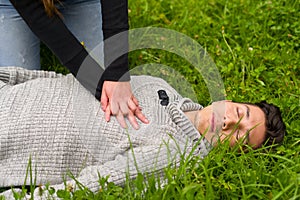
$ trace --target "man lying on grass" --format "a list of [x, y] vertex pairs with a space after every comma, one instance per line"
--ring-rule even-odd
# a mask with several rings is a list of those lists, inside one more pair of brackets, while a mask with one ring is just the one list
[[[216, 102], [204, 108], [200, 105], [180, 95], [162, 79], [148, 76], [133, 76], [131, 82], [134, 93], [140, 101], [140, 105], [151, 123], [147, 124], [140, 123], [140, 128], [136, 130], [130, 126], [126, 129], [121, 128], [114, 116], [109, 123], [105, 121], [101, 107], [98, 101], [70, 75], [65, 76], [51, 72], [26, 70], [14, 67], [0, 68], [0, 188], [24, 185], [28, 163], [30, 157], [33, 172], [36, 180], [36, 185], [44, 185], [48, 183], [56, 189], [64, 189], [63, 179], [68, 172], [72, 172], [80, 183], [95, 192], [99, 190], [99, 174], [103, 177], [109, 176], [108, 180], [118, 185], [123, 185], [126, 179], [127, 172], [133, 180], [139, 173], [154, 172], [159, 176], [168, 165], [177, 166], [182, 156], [191, 154], [201, 158], [205, 157], [213, 146], [227, 139], [231, 146], [241, 142], [256, 149], [264, 144], [278, 144], [282, 142], [285, 132], [285, 127], [278, 108], [264, 102], [256, 104], [237, 103], [229, 101]], [[67, 178], [69, 184], [76, 188], [75, 181]], [[25, 184], [30, 184], [30, 177], [28, 176]]]

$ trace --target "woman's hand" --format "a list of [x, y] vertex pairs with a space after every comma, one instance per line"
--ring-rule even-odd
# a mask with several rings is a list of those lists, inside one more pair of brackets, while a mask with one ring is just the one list
[[101, 106], [105, 114], [105, 120], [108, 121], [110, 120], [110, 116], [115, 115], [118, 121], [123, 128], [127, 128], [127, 125], [125, 121], [126, 116], [133, 127], [138, 130], [139, 126], [135, 117], [144, 123], [149, 123], [148, 119], [144, 115], [141, 111], [138, 101], [132, 93], [130, 82], [106, 81], [104, 81], [101, 98]]

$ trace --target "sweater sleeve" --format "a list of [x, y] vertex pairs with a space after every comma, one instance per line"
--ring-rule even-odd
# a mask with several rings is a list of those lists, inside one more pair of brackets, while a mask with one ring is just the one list
[[2, 81], [10, 85], [14, 85], [26, 82], [26, 81], [38, 78], [53, 78], [62, 77], [63, 75], [55, 72], [38, 70], [29, 70], [19, 67], [1, 67], [0, 70], [0, 81]]
[[[143, 175], [147, 178], [147, 173], [152, 174], [150, 173], [154, 173], [161, 178], [163, 178], [163, 170], [175, 163], [180, 164], [178, 163], [180, 154], [174, 144], [163, 144], [160, 146], [156, 146], [136, 147], [132, 149], [129, 149], [126, 153], [117, 155], [114, 160], [106, 162], [102, 165], [89, 166], [82, 170], [82, 171], [76, 180], [85, 187], [89, 188], [93, 192], [99, 191], [100, 187], [99, 182], [100, 178], [99, 175], [104, 178], [108, 176], [108, 181], [120, 186], [125, 186], [126, 178], [135, 179], [140, 172]], [[56, 190], [65, 190], [65, 183], [55, 185], [50, 186]], [[71, 186], [76, 190], [78, 188], [74, 180], [66, 181], [66, 185]], [[39, 189], [35, 189], [35, 199], [38, 199]], [[43, 195], [47, 196], [47, 190]], [[53, 198], [56, 198], [56, 194], [54, 194]]]

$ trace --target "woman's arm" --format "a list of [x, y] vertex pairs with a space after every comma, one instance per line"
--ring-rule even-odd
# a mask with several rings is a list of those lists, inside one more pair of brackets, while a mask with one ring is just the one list
[[[96, 96], [99, 101], [101, 93], [103, 81], [99, 80], [103, 72], [103, 70], [98, 64], [88, 53], [85, 49], [76, 38], [68, 29], [58, 15], [54, 15], [51, 17], [48, 16], [41, 1], [39, 0], [10, 0], [13, 5], [30, 28], [35, 35], [44, 43], [48, 46], [51, 50], [79, 81], [80, 83]], [[88, 65], [82, 69], [88, 69], [91, 73], [88, 72], [83, 75], [76, 77], [78, 71], [82, 65]], [[98, 80], [98, 83], [94, 83], [90, 80]]]
[[[104, 42], [105, 66], [105, 72], [99, 65], [88, 53], [76, 38], [68, 29], [58, 15], [54, 15], [50, 18], [45, 11], [43, 3], [39, 0], [10, 0], [16, 9], [37, 37], [49, 47], [60, 60], [71, 72], [83, 86], [93, 94], [97, 99], [101, 101], [102, 107], [106, 112], [108, 122], [111, 114], [118, 116], [119, 123], [126, 128], [124, 116], [128, 116], [129, 121], [136, 127], [138, 127], [135, 116], [145, 123], [148, 123], [147, 119], [140, 111], [137, 100], [133, 99], [131, 88], [129, 83], [125, 83], [115, 84], [119, 81], [124, 81], [128, 82], [130, 78], [128, 71], [128, 60], [127, 56], [128, 48], [128, 37], [126, 32], [119, 37], [109, 41], [110, 37], [118, 33], [128, 30], [128, 11], [127, 0], [102, 0], [102, 7], [103, 25], [104, 39], [111, 42]], [[119, 85], [126, 85], [126, 90], [121, 91]], [[118, 56], [122, 51], [126, 54]], [[105, 80], [106, 84], [102, 87]]]
[[[104, 80], [117, 81], [121, 80], [124, 81], [129, 81], [130, 79], [128, 72], [129, 71], [128, 62], [128, 32], [129, 28], [128, 19], [128, 0], [101, 0], [102, 15], [103, 23], [102, 25], [104, 38], [104, 44], [105, 66], [107, 69], [104, 74]], [[118, 55], [125, 51], [126, 53], [116, 58], [115, 55]], [[113, 37], [114, 35], [114, 39], [109, 39]]]
[[71, 32], [68, 29], [58, 15], [54, 15], [50, 18], [46, 13], [43, 3], [39, 0], [10, 0], [13, 5], [30, 28], [35, 35], [50, 48], [53, 52], [66, 67], [75, 75], [84, 59], [88, 54], [84, 48]]
[[[88, 53], [76, 38], [69, 30], [58, 15], [48, 16], [41, 1], [37, 0], [10, 0], [13, 5], [36, 36], [49, 47], [49, 48], [70, 71], [75, 77], [79, 69], [88, 56]], [[127, 0], [101, 0], [103, 27], [104, 41], [116, 34], [129, 30], [128, 19], [128, 11]], [[105, 72], [102, 77], [102, 81], [106, 80], [117, 81], [128, 71], [128, 60], [127, 53], [112, 61], [110, 56], [118, 49], [128, 50], [128, 42], [127, 33], [124, 33], [121, 40], [112, 43], [106, 44], [104, 46], [105, 61], [107, 70]], [[103, 71], [99, 65], [95, 62], [88, 62], [90, 66], [84, 69], [89, 69], [93, 72], [92, 74], [102, 75]], [[128, 73], [122, 80], [126, 81], [130, 80]]]

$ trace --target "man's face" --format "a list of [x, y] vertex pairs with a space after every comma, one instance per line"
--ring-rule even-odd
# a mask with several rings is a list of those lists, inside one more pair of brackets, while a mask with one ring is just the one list
[[214, 139], [216, 135], [222, 141], [229, 138], [230, 146], [234, 146], [238, 141], [243, 141], [243, 143], [247, 144], [255, 148], [261, 145], [265, 138], [265, 134], [266, 130], [265, 125], [266, 121], [264, 113], [260, 108], [254, 105], [239, 103], [228, 101], [218, 101], [200, 111], [197, 118], [198, 124], [198, 129], [202, 134], [206, 132], [207, 138]]

